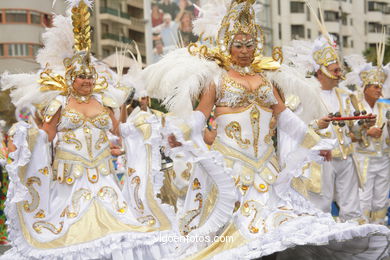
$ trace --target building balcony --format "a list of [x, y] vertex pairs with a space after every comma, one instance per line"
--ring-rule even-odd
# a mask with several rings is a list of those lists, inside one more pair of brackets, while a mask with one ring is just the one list
[[[329, 0], [325, 1], [322, 1], [321, 4], [323, 10], [326, 11], [330, 11], [339, 12], [340, 2], [340, 1], [336, 0]], [[342, 8], [343, 13], [345, 13], [350, 14], [352, 11], [352, 4], [348, 1], [341, 1], [341, 8]]]
[[367, 21], [374, 22], [382, 23], [383, 20], [385, 16], [387, 16], [388, 15], [384, 15], [381, 11], [371, 11], [367, 12], [367, 17], [366, 15]]
[[[32, 26], [28, 24], [1, 24], [0, 42], [13, 42], [17, 43], [20, 42], [37, 43], [37, 44], [41, 43], [41, 34], [46, 30], [42, 27], [38, 26]], [[16, 32], [21, 32], [19, 33], [14, 33]]]
[[378, 40], [381, 39], [382, 35], [381, 32], [376, 33], [374, 32], [369, 32], [367, 35], [367, 42], [370, 43], [378, 43]]
[[390, 24], [390, 14], [387, 14], [383, 15], [383, 23], [386, 24]]
[[129, 4], [131, 6], [142, 9], [144, 8], [144, 4], [143, 0], [127, 0], [127, 4]]
[[115, 22], [120, 24], [124, 24], [130, 26], [131, 24], [131, 18], [129, 14], [125, 13], [115, 9], [105, 7], [101, 7], [103, 8], [100, 8], [100, 16], [101, 20], [106, 20]]
[[307, 23], [307, 15], [304, 13], [291, 13], [291, 21], [293, 21], [293, 24], [303, 24]]
[[331, 11], [338, 12], [339, 10], [339, 2], [335, 0], [330, 0], [326, 1], [322, 1], [321, 4], [323, 10], [326, 11]]
[[341, 4], [342, 10], [343, 12], [348, 14], [352, 13], [353, 7], [351, 2], [349, 1], [342, 1]]
[[145, 32], [145, 20], [143, 19], [131, 17], [130, 19], [131, 21], [130, 29], [140, 32]]
[[340, 31], [342, 35], [346, 36], [350, 36], [352, 35], [352, 31], [351, 26], [347, 26], [343, 25], [342, 27], [341, 25], [341, 31]]
[[338, 21], [333, 21], [331, 22], [325, 22], [327, 29], [330, 33], [337, 33], [337, 35], [340, 31], [340, 25]]
[[124, 44], [131, 44], [133, 41], [127, 37], [116, 34], [110, 33], [105, 33], [103, 34], [102, 35], [102, 45], [115, 46], [121, 46]]

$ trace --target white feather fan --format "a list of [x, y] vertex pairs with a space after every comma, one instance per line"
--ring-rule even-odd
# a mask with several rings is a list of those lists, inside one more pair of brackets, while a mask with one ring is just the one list
[[227, 12], [229, 6], [231, 1], [229, 0], [208, 0], [206, 1], [202, 1], [202, 6], [200, 10], [199, 18], [195, 19], [193, 22], [193, 33], [199, 36], [201, 35], [205, 38], [209, 37], [213, 38], [216, 36], [222, 21]]
[[39, 73], [33, 74], [29, 74], [25, 73], [21, 74], [10, 74], [6, 71], [1, 77], [0, 85], [2, 91], [10, 89], [11, 93], [10, 95], [12, 102], [16, 108], [21, 108], [30, 106], [34, 104], [46, 104], [56, 97], [59, 93], [58, 91], [42, 92], [41, 93], [39, 89], [40, 87], [38, 83]]
[[218, 84], [218, 81], [223, 71], [215, 62], [199, 57], [190, 55], [185, 47], [171, 52], [158, 62], [148, 67], [142, 72], [148, 94], [151, 97], [163, 100], [163, 104], [170, 112], [174, 112], [180, 116], [188, 116], [193, 109], [193, 102], [198, 98], [202, 91], [212, 83]]
[[51, 28], [47, 28], [45, 32], [42, 34], [42, 38], [44, 47], [39, 50], [36, 59], [43, 69], [48, 63], [49, 67], [55, 70], [64, 71], [64, 67], [63, 62], [64, 58], [71, 57], [73, 54], [73, 47], [74, 41], [72, 27], [72, 22], [70, 16], [65, 17], [61, 15], [56, 15], [53, 20], [53, 25]]
[[285, 97], [287, 97], [291, 95], [299, 97], [300, 103], [301, 101], [302, 111], [298, 116], [306, 123], [310, 123], [312, 120], [320, 118], [327, 115], [326, 108], [322, 104], [321, 100], [320, 95], [321, 86], [319, 82], [315, 77], [307, 78], [305, 73], [297, 68], [291, 67], [283, 63], [281, 67], [278, 71], [267, 73], [267, 78], [273, 82], [277, 84], [278, 88], [281, 89]]

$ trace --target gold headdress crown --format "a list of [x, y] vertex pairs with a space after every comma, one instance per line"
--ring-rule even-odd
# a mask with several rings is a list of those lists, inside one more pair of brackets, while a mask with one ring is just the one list
[[264, 35], [263, 31], [260, 26], [256, 23], [255, 16], [255, 12], [252, 6], [256, 0], [233, 0], [227, 13], [222, 20], [221, 25], [216, 36], [216, 48], [211, 49], [204, 45], [198, 46], [198, 43], [193, 43], [188, 46], [188, 50], [191, 55], [196, 55], [198, 54], [212, 60], [216, 61], [217, 64], [226, 69], [231, 68], [231, 60], [230, 51], [235, 35], [242, 33], [251, 35], [256, 45], [254, 56], [254, 60], [250, 66], [255, 74], [264, 70], [277, 70], [280, 66], [279, 61], [283, 60], [282, 52], [280, 47], [274, 48], [272, 57], [263, 57]]
[[339, 78], [331, 74], [327, 69], [328, 66], [332, 64], [339, 63], [340, 60], [335, 48], [335, 43], [326, 28], [324, 19], [323, 15], [323, 11], [320, 4], [318, 0], [317, 0], [319, 11], [319, 18], [315, 9], [311, 4], [309, 0], [305, 0], [306, 4], [310, 10], [316, 21], [318, 25], [322, 35], [322, 37], [316, 40], [314, 44], [313, 57], [315, 63], [319, 66], [316, 70], [320, 69], [327, 77], [334, 79], [339, 79]]
[[384, 72], [382, 68], [375, 67], [369, 70], [365, 71], [364, 71], [359, 74], [360, 77], [363, 82], [363, 88], [368, 85], [378, 85], [383, 86], [383, 85], [386, 80], [387, 76], [385, 72]]
[[74, 42], [73, 49], [75, 54], [71, 57], [65, 58], [63, 62], [65, 69], [65, 77], [56, 74], [48, 67], [42, 72], [40, 77], [41, 91], [55, 90], [60, 91], [62, 95], [66, 95], [70, 94], [72, 85], [75, 78], [80, 75], [91, 77], [95, 80], [95, 86], [93, 92], [100, 92], [108, 87], [108, 84], [105, 77], [99, 77], [94, 66], [91, 62], [91, 29], [89, 20], [90, 18], [90, 10], [91, 0], [67, 0], [71, 6]]
[[319, 2], [318, 3], [320, 17], [317, 16], [315, 8], [311, 4], [309, 0], [305, 0], [306, 4], [310, 10], [314, 17], [318, 25], [321, 32], [322, 36], [326, 41], [317, 40], [322, 42], [320, 44], [318, 41], [317, 45], [321, 45], [318, 50], [314, 51], [313, 56], [314, 61], [319, 65], [329, 66], [330, 65], [339, 62], [339, 58], [334, 46], [335, 44], [332, 38], [326, 28], [323, 16], [323, 11]]
[[256, 1], [252, 0], [245, 1], [241, 0], [233, 1], [228, 12], [223, 19], [221, 25], [217, 35], [217, 44], [221, 52], [226, 56], [230, 56], [230, 48], [233, 41], [235, 34], [242, 33], [251, 35], [256, 42], [256, 48], [255, 55], [261, 55], [263, 51], [264, 39], [264, 35], [263, 31], [260, 26], [256, 24], [255, 17], [255, 13], [252, 4]]
[[330, 65], [338, 62], [338, 56], [334, 48], [330, 46], [328, 46], [314, 52], [313, 57], [313, 58], [317, 64], [321, 66], [322, 65], [326, 66], [326, 67]]
[[89, 20], [90, 18], [90, 14], [88, 5], [82, 0], [81, 0], [78, 5], [72, 8], [72, 20], [74, 39], [74, 46], [75, 54], [73, 57], [64, 59], [64, 65], [66, 69], [65, 77], [68, 85], [71, 85], [76, 76], [83, 74], [93, 76], [96, 81], [97, 77], [95, 68], [91, 64], [90, 49], [91, 51], [91, 29]]
[[387, 78], [387, 75], [383, 69], [383, 63], [385, 51], [386, 34], [386, 30], [383, 26], [382, 31], [382, 36], [380, 41], [376, 44], [377, 66], [372, 68], [371, 69], [360, 72], [359, 76], [363, 82], [363, 88], [368, 85], [378, 85], [383, 86]]

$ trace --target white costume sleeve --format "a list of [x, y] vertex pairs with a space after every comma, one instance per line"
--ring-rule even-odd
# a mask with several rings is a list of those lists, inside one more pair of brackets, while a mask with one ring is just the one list
[[[278, 120], [278, 135], [285, 136], [282, 138], [278, 138], [278, 149], [284, 149], [285, 158], [280, 158], [284, 163], [284, 168], [280, 174], [275, 186], [278, 191], [279, 196], [289, 189], [292, 178], [300, 176], [302, 173], [302, 168], [304, 164], [310, 161], [321, 161], [322, 159], [319, 155], [319, 150], [331, 150], [335, 145], [335, 140], [331, 139], [322, 139], [290, 110], [286, 109], [280, 113]], [[289, 138], [294, 140], [291, 141], [286, 144], [279, 142]], [[285, 148], [286, 145], [290, 147]], [[290, 149], [290, 151], [286, 150]]]

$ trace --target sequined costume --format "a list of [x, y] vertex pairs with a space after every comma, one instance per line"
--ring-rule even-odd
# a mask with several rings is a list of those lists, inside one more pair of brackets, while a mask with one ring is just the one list
[[[113, 258], [121, 256], [127, 258], [159, 258], [170, 250], [168, 246], [160, 247], [158, 241], [159, 236], [170, 233], [175, 224], [173, 212], [169, 207], [160, 207], [148, 174], [126, 175], [123, 190], [120, 189], [114, 177], [108, 140], [106, 133], [112, 124], [106, 108], [93, 118], [88, 118], [78, 112], [67, 107], [66, 98], [58, 97], [53, 103], [61, 104], [61, 117], [58, 126], [57, 140], [55, 144], [53, 162], [51, 166], [49, 145], [44, 131], [35, 129], [26, 124], [17, 125], [13, 133], [14, 142], [18, 149], [11, 157], [15, 161], [6, 167], [19, 177], [21, 183], [27, 187], [27, 193], [21, 193], [17, 204], [9, 197], [7, 203], [7, 214], [9, 218], [10, 239], [15, 247], [4, 257], [13, 256], [46, 259], [65, 258], [74, 259], [78, 257], [87, 258]], [[15, 165], [25, 165], [21, 171], [16, 172]], [[14, 187], [9, 195], [21, 192]]]
[[[161, 204], [157, 196], [160, 186], [155, 182], [157, 171], [144, 171], [132, 172], [128, 166], [128, 173], [124, 178], [123, 190], [119, 186], [115, 177], [107, 133], [113, 131], [114, 117], [110, 115], [127, 99], [132, 83], [128, 80], [123, 84], [115, 73], [95, 60], [90, 53], [91, 44], [89, 20], [91, 1], [70, 1], [71, 17], [55, 16], [52, 27], [43, 34], [45, 46], [40, 51], [37, 58], [43, 68], [35, 74], [3, 74], [1, 84], [3, 89], [10, 89], [12, 93], [12, 101], [17, 108], [26, 107], [31, 109], [37, 121], [21, 122], [14, 125], [9, 133], [16, 150], [9, 154], [9, 162], [6, 166], [10, 179], [5, 211], [8, 223], [9, 238], [12, 248], [0, 258], [4, 259], [159, 259], [174, 250], [174, 243], [167, 244], [159, 238], [176, 234], [177, 221], [172, 208]], [[75, 80], [88, 78], [93, 84], [88, 95], [81, 95], [74, 87]], [[90, 118], [69, 105], [71, 101], [88, 107], [88, 111], [96, 110], [96, 115]], [[53, 122], [53, 135], [44, 127]], [[133, 147], [127, 147], [129, 154]], [[126, 138], [124, 130], [121, 137]], [[47, 141], [54, 137], [53, 142]]]
[[[165, 56], [162, 60], [146, 69], [144, 77], [151, 97], [161, 98], [172, 114], [183, 115], [186, 119], [191, 112], [192, 131], [199, 132], [205, 127], [207, 113], [200, 109], [192, 112], [191, 102], [197, 99], [201, 93], [215, 97], [214, 104], [217, 108], [224, 107], [226, 112], [216, 113], [217, 136], [209, 152], [222, 155], [225, 171], [234, 180], [235, 186], [234, 192], [238, 194], [233, 212], [223, 212], [231, 215], [231, 219], [219, 228], [211, 228], [206, 232], [198, 232], [198, 228], [212, 217], [209, 212], [221, 198], [207, 176], [194, 172], [191, 176], [189, 189], [181, 212], [179, 229], [182, 234], [191, 236], [206, 235], [207, 239], [190, 245], [184, 244], [176, 257], [187, 259], [253, 259], [277, 253], [277, 259], [294, 259], [295, 255], [300, 259], [347, 259], [372, 257], [379, 259], [388, 253], [389, 229], [376, 225], [359, 225], [355, 223], [340, 224], [335, 222], [330, 214], [324, 213], [315, 208], [305, 197], [305, 185], [298, 177], [302, 174], [302, 168], [305, 162], [318, 158], [314, 156], [320, 149], [331, 150], [334, 142], [330, 140], [326, 141], [319, 136], [288, 109], [283, 110], [279, 115], [274, 115], [273, 106], [279, 103], [273, 91], [277, 91], [264, 72], [271, 74], [280, 68], [276, 54], [271, 59], [260, 55], [264, 42], [261, 31], [254, 21], [254, 14], [251, 4], [255, 1], [232, 1], [230, 6], [221, 19], [215, 17], [217, 6], [209, 5], [210, 9], [203, 13], [211, 15], [198, 22], [204, 28], [197, 31], [201, 36], [215, 38], [215, 47], [203, 42], [191, 45], [187, 50], [179, 49]], [[236, 69], [230, 58], [230, 50], [236, 34], [250, 35], [254, 46], [254, 60], [249, 66]], [[297, 142], [300, 146], [286, 154], [283, 165], [279, 164], [273, 141], [276, 130], [278, 135], [282, 132]], [[229, 70], [233, 70], [242, 75], [261, 75], [261, 80], [255, 90], [249, 90], [230, 75]], [[210, 20], [219, 25], [218, 32], [209, 30]], [[198, 146], [208, 152], [207, 146], [198, 142]], [[284, 143], [278, 143], [278, 150]], [[280, 91], [286, 90], [280, 85]], [[182, 69], [186, 65], [186, 71]]]

